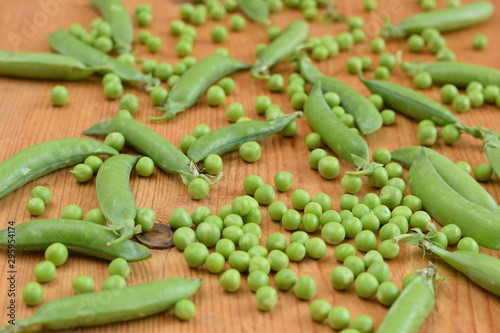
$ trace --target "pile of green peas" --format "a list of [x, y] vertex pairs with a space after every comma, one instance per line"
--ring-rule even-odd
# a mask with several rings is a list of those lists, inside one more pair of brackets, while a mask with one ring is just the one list
[[99, 17], [91, 21], [90, 26], [90, 31], [87, 31], [81, 24], [77, 23], [73, 23], [69, 28], [69, 33], [87, 44], [88, 44], [105, 53], [109, 53], [113, 50], [114, 46], [112, 35], [112, 29], [110, 24], [101, 18]]

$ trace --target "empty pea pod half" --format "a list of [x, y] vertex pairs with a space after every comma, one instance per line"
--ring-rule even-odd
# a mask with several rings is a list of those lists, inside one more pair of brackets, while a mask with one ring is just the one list
[[113, 148], [100, 142], [94, 140], [83, 138], [64, 138], [43, 142], [29, 147], [22, 150], [0, 163], [0, 198], [4, 197], [13, 191], [29, 182], [56, 170], [83, 162], [88, 156], [97, 155], [115, 155], [119, 153]]
[[246, 142], [259, 140], [281, 131], [290, 123], [295, 119], [302, 116], [302, 112], [296, 112], [278, 118], [271, 121], [248, 121], [232, 124], [213, 131], [204, 135], [193, 142], [187, 152], [188, 158], [195, 163], [205, 159], [208, 155], [215, 154], [220, 155], [238, 149], [240, 145]]
[[422, 150], [426, 151], [428, 157], [434, 168], [441, 178], [455, 191], [463, 197], [471, 202], [484, 207], [492, 212], [499, 212], [499, 207], [494, 199], [478, 182], [455, 163], [437, 152], [429, 148], [418, 146], [412, 146], [399, 149], [391, 152], [391, 156], [392, 160], [402, 163], [405, 167], [410, 168], [415, 161]]
[[[113, 132], [118, 132], [124, 135], [127, 144], [131, 146], [139, 152], [151, 158], [159, 168], [169, 173], [175, 174], [179, 174], [185, 184], [189, 184], [191, 180], [201, 175], [195, 165], [191, 163], [191, 160], [176, 147], [161, 135], [143, 123], [130, 119], [118, 117], [103, 121], [94, 125], [83, 132], [84, 134], [94, 136], [105, 136]], [[213, 183], [209, 178], [209, 184]]]
[[419, 229], [417, 233], [398, 236], [396, 239], [400, 239], [407, 243], [417, 246], [423, 249], [424, 253], [435, 255], [439, 257], [451, 266], [469, 278], [470, 280], [486, 290], [500, 297], [500, 259], [487, 255], [471, 251], [457, 251], [451, 252], [432, 243], [432, 238], [436, 231], [430, 231], [428, 235], [424, 235]]
[[74, 57], [88, 66], [101, 67], [107, 68], [101, 72], [112, 72], [119, 76], [122, 81], [129, 82], [137, 82], [143, 85], [147, 89], [157, 86], [159, 84], [159, 80], [154, 78], [150, 75], [145, 75], [129, 64], [116, 60], [105, 53], [83, 42], [74, 36], [61, 29], [51, 33], [48, 37], [48, 41], [52, 49], [59, 53]]
[[237, 71], [248, 69], [251, 66], [230, 56], [225, 55], [213, 54], [196, 63], [185, 72], [174, 86], [168, 95], [165, 106], [157, 107], [157, 109], [164, 112], [164, 115], [157, 117], [150, 117], [150, 120], [154, 121], [169, 120], [175, 117], [177, 113], [184, 111], [193, 106], [208, 88], [215, 82], [221, 78]]
[[448, 61], [442, 61], [438, 62], [402, 62], [400, 66], [402, 70], [412, 75], [416, 75], [418, 73], [423, 71], [429, 73], [432, 79], [432, 82], [438, 85], [452, 84], [458, 87], [465, 87], [471, 82], [476, 81], [485, 86], [490, 85], [500, 85], [500, 70], [485, 66], [473, 64]]
[[304, 113], [309, 124], [315, 132], [319, 133], [323, 142], [338, 155], [351, 164], [357, 167], [363, 167], [368, 164], [369, 156], [369, 150], [367, 142], [358, 134], [349, 129], [331, 110], [324, 98], [320, 81], [314, 86], [307, 99], [304, 106]]
[[115, 43], [115, 48], [118, 53], [123, 53], [130, 52], [134, 35], [133, 23], [129, 13], [121, 0], [91, 0], [93, 5], [110, 25], [112, 30], [112, 36]]
[[16, 320], [16, 324], [0, 327], [0, 333], [33, 332], [37, 324], [47, 330], [70, 330], [75, 328], [102, 325], [139, 319], [166, 311], [174, 306], [179, 301], [190, 297], [201, 287], [201, 278], [191, 280], [184, 278], [169, 278], [116, 289], [80, 294], [54, 300], [46, 303], [39, 307], [31, 317]]
[[258, 23], [267, 25], [270, 24], [269, 15], [269, 7], [266, 1], [260, 0], [238, 0], [237, 2], [239, 8], [249, 19]]
[[354, 89], [333, 77], [327, 76], [320, 72], [312, 63], [308, 57], [301, 57], [298, 61], [301, 75], [311, 84], [315, 84], [319, 80], [321, 80], [321, 87], [323, 92], [334, 92], [338, 94], [341, 101], [341, 105], [348, 113], [352, 114], [361, 133], [365, 135], [376, 131], [381, 128], [383, 122], [380, 113], [370, 101]]
[[18, 52], [0, 51], [0, 76], [5, 76], [23, 78], [46, 80], [81, 80], [86, 78], [96, 72], [104, 68], [86, 67], [85, 64], [72, 57], [64, 55], [50, 53], [28, 52]]
[[[408, 176], [408, 182], [412, 193], [420, 198], [424, 208], [440, 225], [455, 224], [462, 230], [463, 235], [473, 238], [480, 245], [489, 249], [500, 250], [500, 217], [496, 211], [494, 212], [482, 206], [468, 200], [449, 185], [439, 174], [429, 158], [426, 150], [422, 150], [410, 168]], [[461, 173], [457, 173], [456, 177], [463, 179], [471, 176]]]
[[120, 154], [111, 157], [104, 161], [97, 174], [96, 181], [96, 185], [97, 197], [100, 208], [105, 218], [111, 224], [108, 228], [118, 233], [121, 237], [108, 243], [107, 246], [113, 246], [131, 238], [134, 234], [142, 231], [139, 225], [134, 228], [137, 209], [135, 200], [130, 188], [129, 178], [133, 167], [141, 156], [137, 156], [124, 154]]
[[367, 80], [362, 78], [360, 73], [359, 79], [373, 93], [381, 96], [386, 106], [407, 116], [418, 121], [429, 119], [433, 121], [436, 125], [441, 126], [459, 123], [454, 115], [445, 106], [414, 90], [386, 80]]
[[309, 24], [303, 20], [295, 20], [275, 39], [259, 54], [258, 58], [251, 69], [251, 75], [256, 78], [263, 79], [267, 79], [269, 76], [269, 70], [278, 63], [292, 56], [293, 54], [298, 52], [300, 47], [307, 39], [309, 32]]
[[138, 261], [150, 258], [151, 254], [148, 248], [135, 242], [128, 240], [111, 247], [105, 245], [109, 242], [113, 242], [119, 238], [115, 233], [104, 226], [86, 221], [80, 220], [58, 219], [41, 219], [18, 224], [14, 227], [9, 227], [0, 231], [0, 246], [9, 247], [9, 240], [15, 237], [16, 243], [16, 250], [23, 251], [43, 251], [52, 244], [58, 242], [64, 244], [69, 250], [86, 255], [111, 261], [116, 258], [122, 258], [130, 262]]
[[417, 277], [405, 287], [396, 300], [392, 305], [378, 328], [377, 333], [392, 333], [396, 332], [417, 333], [424, 322], [431, 312], [434, 307], [435, 301], [435, 280], [440, 278], [437, 274], [436, 268], [431, 262], [426, 269], [416, 270]]
[[389, 22], [382, 28], [380, 32], [382, 36], [393, 37], [403, 37], [408, 35], [421, 33], [425, 28], [433, 28], [441, 32], [447, 32], [461, 30], [481, 23], [491, 17], [494, 11], [494, 5], [488, 1], [475, 1], [453, 8], [448, 8], [420, 13], [402, 20], [398, 25], [391, 27]]

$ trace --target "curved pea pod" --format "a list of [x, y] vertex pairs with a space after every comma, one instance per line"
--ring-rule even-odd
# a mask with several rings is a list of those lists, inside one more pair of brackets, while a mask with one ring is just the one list
[[378, 328], [377, 333], [393, 333], [397, 332], [412, 333], [417, 333], [424, 322], [431, 312], [434, 307], [435, 301], [435, 280], [439, 278], [435, 266], [431, 264], [425, 269], [416, 271], [418, 277], [416, 278], [406, 286], [396, 300], [392, 305]]
[[412, 193], [421, 199], [424, 208], [439, 224], [444, 225], [454, 223], [461, 229], [464, 236], [470, 237], [476, 240], [478, 244], [489, 249], [500, 250], [500, 218], [498, 214], [468, 200], [461, 195], [446, 183], [436, 170], [429, 158], [426, 151], [422, 150], [418, 157], [410, 168], [408, 176], [408, 182]]
[[106, 244], [117, 239], [116, 234], [104, 226], [81, 220], [55, 219], [40, 219], [19, 224], [14, 227], [9, 227], [0, 231], [0, 246], [7, 247], [12, 243], [11, 240], [15, 239], [16, 250], [29, 251], [43, 251], [52, 244], [58, 242], [67, 246], [71, 251], [111, 261], [116, 258], [123, 258], [128, 261], [133, 262], [142, 260], [152, 257], [148, 248], [138, 243], [128, 240], [125, 241], [112, 247], [108, 247]]
[[[111, 157], [104, 161], [97, 174], [96, 181], [96, 185], [97, 197], [100, 208], [106, 220], [112, 224], [109, 228], [118, 232], [119, 238], [107, 244], [109, 246], [113, 246], [131, 238], [134, 234], [134, 228], [137, 209], [135, 200], [130, 188], [129, 178], [133, 167], [141, 156], [136, 156], [124, 154], [120, 154]], [[138, 232], [142, 231], [139, 228]]]
[[460, 195], [471, 202], [484, 207], [490, 211], [498, 214], [499, 207], [495, 200], [478, 182], [455, 163], [437, 152], [429, 148], [418, 146], [412, 146], [399, 149], [391, 152], [391, 156], [392, 160], [402, 163], [405, 167], [410, 168], [422, 150], [425, 150], [429, 159], [439, 176], [454, 190]]
[[323, 142], [337, 154], [352, 165], [360, 167], [358, 160], [361, 159], [365, 161], [369, 161], [369, 150], [368, 145], [362, 137], [351, 130], [332, 112], [325, 100], [323, 95], [320, 81], [314, 86], [307, 99], [304, 106], [304, 113], [309, 124], [315, 132], [319, 133]]
[[303, 20], [296, 20], [288, 25], [288, 27], [261, 52], [251, 69], [251, 75], [256, 78], [263, 79], [267, 79], [269, 76], [269, 72], [270, 68], [297, 52], [299, 48], [299, 46], [305, 42], [309, 33], [309, 24]]
[[441, 32], [449, 32], [464, 29], [481, 23], [491, 17], [494, 11], [494, 6], [491, 2], [485, 1], [474, 1], [455, 8], [449, 8], [420, 13], [409, 17], [403, 20], [397, 25], [393, 27], [389, 26], [382, 28], [380, 33], [384, 36], [393, 37], [403, 37], [408, 35], [421, 33], [425, 28], [434, 28]]
[[212, 154], [222, 155], [228, 152], [238, 149], [240, 145], [246, 142], [259, 140], [281, 131], [290, 123], [295, 119], [302, 116], [302, 112], [296, 112], [281, 117], [271, 121], [249, 121], [232, 124], [213, 131], [201, 137], [192, 143], [187, 153], [188, 158], [195, 163], [200, 161]]
[[190, 169], [190, 162], [189, 158], [170, 142], [158, 133], [143, 123], [131, 119], [121, 118], [117, 117], [97, 123], [83, 132], [84, 134], [94, 136], [105, 136], [113, 132], [119, 132], [124, 136], [127, 143], [139, 152], [150, 157], [158, 167], [167, 172], [175, 174], [191, 174], [195, 170]]
[[24, 332], [29, 329], [33, 330], [35, 325], [41, 325], [44, 329], [53, 330], [69, 330], [75, 328], [102, 325], [139, 319], [163, 312], [173, 307], [179, 301], [190, 297], [201, 287], [201, 278], [191, 280], [183, 278], [170, 278], [110, 290], [79, 294], [50, 301], [40, 306], [32, 316], [17, 320], [15, 325], [2, 327], [2, 333]]
[[458, 122], [454, 115], [445, 107], [441, 104], [410, 88], [405, 87], [395, 83], [384, 80], [365, 80], [360, 75], [360, 80], [372, 93], [380, 95], [383, 99], [384, 103], [390, 108], [418, 121], [429, 119], [439, 126], [444, 126], [450, 124], [454, 124]]
[[139, 82], [143, 84], [148, 88], [154, 87], [159, 84], [159, 80], [153, 78], [149, 75], [145, 75], [127, 63], [121, 62], [111, 57], [105, 53], [83, 42], [76, 37], [61, 29], [51, 33], [48, 37], [48, 41], [52, 49], [59, 53], [74, 57], [88, 66], [101, 67], [107, 68], [107, 72], [112, 72], [119, 76], [124, 82]]
[[471, 82], [476, 81], [485, 86], [490, 85], [500, 85], [500, 70], [485, 66], [467, 63], [463, 63], [450, 61], [441, 61], [439, 62], [404, 62], [400, 64], [401, 69], [409, 74], [414, 75], [422, 71], [429, 73], [434, 84], [441, 85], [449, 83], [459, 87], [465, 87]]
[[157, 109], [164, 112], [164, 115], [159, 117], [150, 117], [151, 121], [169, 120], [175, 117], [176, 114], [185, 110], [194, 105], [208, 88], [215, 82], [221, 78], [237, 71], [248, 69], [251, 66], [230, 56], [214, 54], [196, 63], [185, 72], [171, 90], [167, 98], [165, 107], [157, 107]]
[[269, 7], [266, 1], [260, 0], [238, 0], [238, 6], [241, 11], [251, 20], [261, 24], [268, 25], [270, 24], [269, 15]]
[[500, 297], [500, 259], [487, 255], [471, 251], [459, 251], [451, 252], [434, 245], [430, 241], [423, 240], [419, 243], [424, 249], [439, 257], [451, 266], [466, 276], [472, 281], [484, 289]]
[[134, 34], [133, 23], [129, 13], [121, 0], [91, 0], [93, 5], [110, 25], [112, 30], [112, 36], [115, 43], [115, 48], [119, 54], [120, 53], [130, 52]]
[[113, 148], [98, 141], [82, 138], [64, 138], [43, 142], [29, 147], [22, 150], [0, 163], [0, 198], [4, 197], [13, 191], [29, 182], [56, 170], [83, 162], [88, 156], [95, 155], [115, 155], [119, 153]]
[[496, 132], [491, 130], [487, 131], [483, 140], [483, 151], [485, 152], [489, 162], [491, 166], [499, 178], [500, 176], [500, 140]]
[[374, 105], [366, 98], [354, 89], [335, 78], [323, 75], [312, 63], [308, 57], [302, 57], [299, 61], [300, 70], [302, 74], [310, 84], [314, 84], [319, 80], [321, 80], [322, 92], [334, 92], [338, 94], [340, 98], [342, 107], [349, 113], [353, 115], [356, 125], [362, 134], [366, 135], [374, 132], [381, 128], [383, 123], [380, 113]]
[[87, 67], [80, 61], [72, 57], [64, 55], [50, 53], [28, 52], [18, 52], [0, 51], [0, 76], [5, 76], [23, 78], [46, 80], [81, 80], [86, 78], [102, 68]]

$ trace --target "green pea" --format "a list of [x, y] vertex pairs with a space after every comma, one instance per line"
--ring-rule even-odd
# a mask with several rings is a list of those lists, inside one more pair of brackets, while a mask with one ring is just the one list
[[335, 330], [341, 330], [347, 327], [349, 324], [351, 317], [350, 313], [345, 307], [341, 306], [336, 306], [331, 309], [328, 314], [327, 319], [328, 325]]
[[457, 244], [460, 239], [461, 239], [462, 235], [461, 229], [456, 225], [454, 224], [448, 224], [441, 229], [441, 232], [445, 234], [447, 238], [448, 242], [449, 245], [453, 245]]
[[380, 95], [376, 94], [373, 94], [368, 97], [369, 101], [379, 110], [381, 110], [383, 106], [384, 102], [382, 97]]
[[386, 47], [385, 40], [381, 37], [376, 37], [370, 41], [370, 48], [373, 53], [378, 54], [382, 52], [385, 48]]
[[369, 298], [375, 295], [379, 286], [379, 283], [375, 276], [369, 273], [363, 272], [358, 275], [355, 280], [354, 283], [355, 290], [359, 297], [364, 298]]
[[335, 258], [340, 262], [343, 262], [348, 256], [356, 254], [355, 253], [355, 249], [351, 244], [347, 243], [342, 243], [335, 248], [334, 253]]
[[390, 71], [387, 67], [383, 66], [379, 66], [375, 69], [374, 74], [374, 78], [380, 80], [388, 80], [390, 76]]
[[186, 299], [184, 299], [179, 301], [175, 304], [174, 311], [175, 317], [183, 321], [188, 321], [194, 318], [196, 314], [196, 308], [195, 304], [191, 301]]
[[119, 151], [120, 150], [124, 147], [125, 143], [125, 139], [123, 135], [123, 134], [116, 132], [112, 132], [105, 137], [104, 143]]
[[315, 280], [311, 277], [306, 275], [302, 275], [304, 276], [299, 277], [296, 282], [293, 288], [295, 296], [300, 299], [303, 300], [309, 300], [315, 296], [316, 295], [316, 291], [317, 289]]
[[306, 254], [310, 257], [314, 259], [320, 259], [325, 256], [327, 249], [325, 242], [323, 239], [315, 237], [315, 238], [308, 239], [305, 244]]
[[322, 322], [327, 318], [328, 314], [332, 307], [329, 302], [323, 299], [317, 299], [310, 304], [309, 309], [309, 313], [312, 319], [318, 322]]
[[349, 268], [352, 272], [354, 276], [355, 277], [359, 275], [361, 273], [365, 271], [365, 265], [362, 259], [354, 255], [350, 256], [348, 256], [344, 261], [343, 266]]
[[102, 281], [101, 286], [101, 290], [106, 291], [104, 290], [109, 290], [125, 288], [126, 287], [126, 283], [125, 278], [119, 275], [111, 275]]
[[[370, 316], [366, 315], [359, 315], [351, 321], [350, 325], [351, 329], [356, 330], [350, 333], [354, 333], [357, 332], [362, 333], [369, 333], [373, 332], [374, 328], [374, 322], [372, 318]], [[346, 333], [348, 332], [343, 332]]]
[[219, 280], [219, 284], [224, 291], [229, 292], [235, 292], [239, 290], [241, 282], [241, 276], [240, 272], [235, 269], [231, 268], [224, 272], [221, 276]]
[[68, 251], [67, 247], [63, 244], [59, 243], [53, 243], [46, 249], [44, 255], [46, 260], [47, 260], [51, 262], [56, 266], [60, 266], [64, 264], [67, 260], [68, 258]]
[[291, 261], [297, 262], [302, 260], [305, 258], [306, 252], [306, 248], [304, 244], [300, 242], [291, 242], [289, 246], [287, 246], [285, 253]]
[[385, 259], [392, 259], [396, 257], [399, 253], [400, 248], [398, 243], [392, 239], [388, 239], [383, 241], [378, 245], [378, 249], [377, 249], [380, 253]]
[[381, 110], [381, 114], [384, 126], [389, 126], [395, 123], [395, 112], [392, 110], [386, 109], [382, 111]]
[[292, 270], [287, 268], [285, 268], [278, 271], [275, 277], [275, 283], [278, 288], [279, 289], [283, 291], [287, 291], [294, 287], [296, 283], [297, 279], [296, 273]]
[[417, 211], [411, 216], [410, 220], [410, 224], [411, 228], [419, 228], [422, 230], [426, 230], [429, 223], [431, 223], [431, 218], [429, 214], [427, 212], [423, 211]]
[[355, 241], [354, 239], [355, 244], [358, 249], [359, 250], [363, 252], [368, 252], [369, 250], [373, 250], [376, 246], [377, 240], [376, 242], [376, 237], [373, 231], [369, 230], [361, 230], [355, 237]]
[[500, 94], [500, 87], [496, 85], [488, 85], [490, 86], [486, 86], [483, 91], [484, 99], [487, 103], [491, 104], [495, 104], [495, 102], [497, 98]]
[[255, 246], [248, 250], [248, 254], [249, 254], [251, 258], [255, 256], [267, 257], [268, 253], [267, 249], [265, 247], [258, 245], [259, 246]]
[[38, 216], [42, 214], [45, 210], [45, 204], [43, 200], [41, 198], [35, 197], [36, 198], [32, 198], [26, 203], [26, 208], [29, 213], [34, 216]]
[[401, 229], [394, 223], [390, 222], [385, 224], [381, 227], [381, 228], [379, 232], [379, 236], [381, 240], [387, 240], [392, 238], [401, 234]]
[[248, 253], [242, 250], [236, 250], [230, 254], [228, 258], [228, 262], [231, 268], [233, 268], [240, 272], [244, 272], [248, 270], [249, 267], [250, 257]]
[[360, 190], [362, 185], [362, 181], [361, 177], [357, 176], [344, 175], [341, 181], [341, 186], [350, 194], [356, 194]]
[[423, 50], [425, 46], [425, 41], [420, 35], [414, 34], [408, 38], [407, 43], [408, 48], [410, 52], [415, 53], [421, 53]]
[[212, 252], [214, 253], [209, 254], [207, 258], [205, 263], [207, 268], [210, 273], [217, 274], [221, 272], [224, 269], [225, 259], [223, 255], [217, 252]]
[[274, 190], [271, 185], [267, 184], [263, 184], [256, 189], [254, 195], [255, 199], [261, 204], [264, 205], [268, 205], [273, 201], [275, 197], [275, 193]]
[[269, 91], [274, 92], [279, 92], [283, 91], [284, 87], [284, 80], [282, 75], [280, 74], [273, 74], [269, 79], [267, 84]]
[[127, 278], [130, 274], [130, 268], [126, 260], [122, 258], [117, 258], [112, 260], [108, 266], [108, 271], [110, 275], [118, 275], [124, 278]]
[[22, 291], [22, 298], [24, 303], [29, 306], [32, 306], [40, 304], [43, 301], [44, 297], [44, 292], [43, 288], [39, 283], [35, 282], [28, 282], [24, 287]]
[[362, 63], [360, 58], [355, 56], [348, 58], [348, 59], [346, 63], [348, 72], [351, 74], [356, 74], [360, 72], [362, 68]]
[[258, 161], [260, 159], [262, 152], [261, 147], [259, 143], [255, 141], [249, 141], [244, 143], [240, 146], [239, 151], [240, 155], [244, 161], [251, 163]]
[[204, 198], [208, 195], [209, 190], [209, 186], [206, 180], [205, 180], [201, 178], [196, 178], [189, 183], [188, 188], [188, 193], [191, 198], [195, 200], [200, 200]]
[[472, 46], [474, 50], [481, 50], [485, 49], [488, 43], [488, 39], [485, 35], [481, 34], [477, 34], [473, 36], [472, 42]]
[[224, 259], [228, 259], [231, 253], [235, 252], [235, 243], [229, 239], [223, 238], [218, 241], [216, 245], [215, 250], [216, 252], [221, 254], [224, 258]]
[[391, 306], [396, 300], [399, 296], [400, 292], [399, 288], [394, 283], [389, 281], [385, 281], [380, 284], [377, 291], [376, 296], [377, 300], [383, 305], [387, 306]]
[[196, 268], [201, 266], [205, 263], [209, 253], [208, 249], [206, 245], [202, 243], [190, 243], [184, 250], [184, 258], [186, 262], [189, 267]]
[[285, 171], [281, 171], [281, 172], [276, 173], [274, 177], [274, 182], [276, 187], [278, 191], [283, 192], [288, 190], [291, 188], [293, 181], [293, 175], [290, 173]]
[[92, 277], [91, 277], [87, 275], [82, 275], [75, 277], [72, 282], [72, 288], [75, 294], [87, 293], [93, 291], [95, 287], [95, 283]]
[[58, 86], [53, 87], [50, 93], [50, 99], [53, 106], [63, 106], [67, 104], [69, 100], [69, 94], [67, 89], [63, 86], [58, 85]]
[[292, 194], [291, 198], [291, 202], [293, 207], [298, 210], [302, 210], [305, 209], [306, 205], [311, 201], [311, 197], [309, 193], [306, 191], [302, 189], [296, 189]]
[[271, 270], [276, 271], [278, 271], [282, 269], [287, 267], [289, 263], [289, 258], [283, 251], [276, 249], [270, 251], [267, 258], [269, 261], [271, 266]]
[[468, 237], [464, 237], [458, 241], [457, 246], [457, 251], [472, 251], [478, 253], [479, 253], [479, 246], [477, 242], [472, 238]]
[[162, 44], [162, 40], [158, 37], [151, 37], [146, 43], [147, 48], [150, 53], [157, 53], [160, 51]]
[[390, 179], [394, 178], [398, 178], [402, 177], [403, 173], [403, 167], [400, 165], [394, 162], [391, 162], [387, 164], [386, 163], [385, 168], [386, 170]]
[[333, 179], [337, 178], [340, 172], [340, 166], [339, 162], [337, 158], [333, 156], [326, 156], [321, 158], [318, 162], [318, 170], [321, 176], [326, 179], [329, 180], [333, 180]]
[[462, 169], [470, 175], [472, 174], [472, 167], [467, 162], [463, 161], [458, 161], [456, 164]]
[[359, 203], [359, 198], [354, 195], [348, 194], [343, 194], [340, 198], [340, 202], [339, 202], [341, 210], [351, 210], [355, 205]]
[[364, 254], [363, 261], [367, 269], [377, 262], [384, 262], [384, 258], [382, 256], [378, 251], [374, 250], [371, 250]]
[[441, 101], [446, 104], [451, 104], [455, 98], [459, 93], [457, 87], [451, 84], [446, 84], [440, 89], [440, 93]]
[[82, 208], [77, 205], [67, 205], [69, 206], [65, 206], [61, 212], [61, 218], [63, 219], [67, 219], [82, 220], [83, 218], [83, 212]]
[[436, 55], [437, 62], [438, 61], [455, 61], [456, 59], [456, 57], [454, 53], [449, 49], [445, 47], [441, 48]]
[[209, 133], [211, 132], [211, 128], [208, 125], [204, 124], [199, 124], [195, 126], [192, 131], [192, 135], [197, 139], [204, 135]]
[[373, 208], [373, 212], [375, 215], [379, 220], [381, 224], [385, 224], [386, 223], [390, 220], [391, 216], [391, 212], [389, 208], [387, 206], [383, 205], [377, 205], [377, 206]]
[[354, 274], [351, 269], [348, 268], [344, 266], [336, 266], [332, 271], [330, 275], [330, 282], [332, 286], [335, 290], [346, 290], [351, 285], [354, 280]]
[[430, 74], [426, 72], [420, 72], [414, 76], [413, 81], [414, 85], [419, 89], [427, 89], [431, 87], [432, 85], [432, 78]]
[[287, 209], [283, 214], [281, 221], [283, 226], [285, 230], [296, 230], [300, 227], [302, 220], [302, 218], [299, 212], [294, 209]]
[[[249, 288], [252, 292], [256, 292], [260, 287], [267, 286], [269, 283], [269, 276], [265, 272], [258, 270], [256, 270], [251, 272], [248, 276], [247, 283], [248, 281]], [[260, 257], [255, 257], [258, 258]]]
[[54, 263], [48, 260], [37, 263], [34, 267], [34, 274], [37, 281], [38, 282], [45, 283], [53, 280], [56, 276], [56, 267]]

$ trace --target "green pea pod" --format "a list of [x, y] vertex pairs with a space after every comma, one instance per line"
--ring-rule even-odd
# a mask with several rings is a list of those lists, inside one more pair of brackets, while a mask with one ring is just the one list
[[195, 163], [204, 159], [209, 155], [214, 154], [221, 155], [239, 148], [241, 144], [250, 141], [256, 141], [264, 138], [281, 131], [290, 123], [295, 119], [302, 116], [302, 112], [297, 112], [280, 117], [271, 121], [249, 121], [232, 124], [213, 131], [205, 135], [194, 141], [187, 152], [187, 156]]
[[449, 32], [464, 29], [481, 23], [491, 17], [494, 11], [494, 5], [488, 1], [474, 1], [455, 8], [449, 8], [420, 13], [409, 17], [403, 20], [397, 25], [393, 27], [389, 26], [382, 28], [380, 32], [382, 36], [399, 37], [403, 37], [412, 34], [418, 34], [427, 28], [434, 28], [441, 32]]
[[419, 245], [433, 254], [438, 256], [454, 268], [466, 276], [472, 281], [484, 289], [500, 297], [500, 259], [487, 255], [471, 251], [460, 251], [450, 252], [437, 246], [426, 240], [422, 240]]
[[123, 81], [130, 82], [139, 82], [143, 84], [148, 88], [154, 87], [159, 84], [159, 80], [155, 79], [150, 76], [144, 75], [132, 66], [126, 63], [116, 60], [105, 53], [81, 41], [77, 38], [61, 29], [51, 33], [48, 37], [48, 41], [52, 49], [59, 53], [74, 57], [88, 66], [101, 67], [109, 68], [106, 70], [112, 72], [119, 76]]
[[416, 272], [418, 276], [404, 288], [400, 295], [392, 305], [378, 328], [377, 333], [417, 333], [424, 322], [431, 312], [434, 307], [435, 301], [435, 280], [438, 278], [436, 269], [434, 265], [430, 264], [427, 268]]
[[405, 115], [418, 121], [429, 119], [439, 126], [444, 126], [450, 124], [454, 124], [458, 122], [454, 115], [445, 107], [441, 104], [410, 88], [405, 87], [395, 83], [384, 80], [365, 80], [360, 75], [360, 80], [372, 93], [380, 95], [383, 99], [385, 105]]
[[500, 140], [496, 132], [491, 130], [487, 131], [483, 140], [483, 151], [485, 152], [489, 162], [495, 173], [500, 177]]
[[164, 171], [175, 174], [191, 174], [193, 170], [190, 169], [190, 159], [171, 143], [158, 133], [143, 123], [130, 119], [117, 117], [97, 123], [83, 132], [84, 134], [94, 136], [105, 136], [113, 132], [119, 132], [124, 136], [127, 143], [139, 152], [152, 158], [156, 165]]
[[251, 69], [251, 75], [256, 78], [263, 79], [267, 79], [269, 76], [269, 72], [270, 68], [282, 61], [286, 58], [289, 57], [299, 50], [300, 45], [306, 41], [309, 33], [309, 24], [303, 20], [296, 20], [288, 25], [288, 27], [261, 52]]
[[16, 250], [23, 251], [43, 251], [52, 244], [58, 242], [67, 246], [71, 251], [111, 261], [116, 258], [122, 258], [130, 262], [140, 261], [152, 257], [148, 248], [138, 243], [127, 240], [110, 248], [105, 244], [112, 242], [118, 238], [115, 233], [104, 226], [86, 221], [79, 220], [57, 219], [40, 219], [19, 224], [14, 227], [9, 227], [0, 231], [0, 246], [7, 247], [12, 243], [12, 239], [15, 239], [15, 244]]
[[238, 0], [238, 7], [249, 19], [253, 21], [261, 24], [268, 25], [271, 23], [269, 19], [269, 7], [266, 1], [260, 0]]
[[0, 198], [4, 197], [13, 191], [31, 181], [43, 176], [56, 170], [83, 162], [88, 156], [97, 155], [115, 155], [119, 153], [113, 148], [97, 141], [83, 138], [66, 138], [47, 141], [29, 147], [22, 150], [0, 163]]
[[168, 120], [174, 118], [176, 114], [185, 110], [193, 106], [208, 88], [215, 82], [221, 78], [237, 71], [248, 69], [251, 66], [230, 56], [214, 54], [201, 60], [188, 69], [181, 77], [178, 82], [174, 85], [167, 98], [166, 107], [157, 107], [158, 110], [164, 111], [164, 115], [159, 117], [149, 117], [153, 121]]
[[380, 113], [370, 101], [354, 89], [335, 78], [323, 75], [312, 63], [308, 57], [302, 57], [299, 61], [299, 65], [301, 74], [309, 83], [314, 85], [319, 80], [321, 80], [322, 92], [334, 92], [338, 94], [340, 98], [342, 107], [349, 113], [353, 115], [357, 126], [361, 133], [365, 135], [372, 133], [380, 129], [383, 123]]
[[100, 208], [104, 216], [112, 225], [110, 228], [117, 231], [121, 238], [108, 243], [107, 246], [113, 246], [131, 238], [134, 234], [134, 228], [137, 209], [135, 200], [130, 188], [129, 178], [132, 170], [138, 160], [142, 156], [136, 156], [124, 154], [120, 154], [111, 157], [104, 161], [97, 174], [96, 181], [96, 185], [97, 197]]
[[35, 329], [35, 325], [39, 325], [48, 330], [70, 330], [75, 328], [101, 325], [139, 319], [166, 311], [174, 306], [179, 301], [190, 297], [201, 287], [201, 278], [191, 280], [183, 278], [169, 278], [111, 290], [79, 294], [50, 301], [40, 306], [32, 316], [17, 320], [15, 325], [1, 327], [0, 332], [5, 333], [25, 332], [29, 330], [31, 332]]
[[129, 13], [121, 0], [91, 0], [93, 5], [110, 25], [112, 30], [112, 36], [115, 43], [115, 48], [118, 53], [123, 53], [130, 52], [134, 35], [133, 23]]
[[320, 81], [314, 86], [307, 99], [304, 106], [304, 113], [309, 124], [315, 132], [319, 133], [323, 142], [338, 155], [351, 164], [358, 167], [363, 167], [357, 161], [356, 157], [365, 161], [369, 161], [369, 150], [368, 145], [362, 137], [351, 130], [332, 112], [325, 100], [323, 95]]
[[412, 146], [399, 149], [391, 152], [391, 156], [392, 160], [402, 163], [405, 167], [410, 168], [422, 150], [425, 150], [430, 161], [441, 178], [454, 190], [463, 197], [471, 202], [484, 207], [490, 211], [498, 214], [499, 207], [494, 199], [478, 182], [455, 163], [432, 149], [419, 146]]
[[[462, 230], [464, 236], [470, 237], [476, 240], [478, 244], [489, 249], [500, 250], [500, 218], [498, 214], [468, 200], [461, 195], [451, 187], [446, 182], [439, 174], [429, 158], [426, 150], [423, 149], [410, 168], [408, 176], [408, 182], [412, 193], [421, 199], [424, 208], [440, 225], [455, 224]], [[463, 175], [464, 180], [466, 175]]]
[[0, 76], [5, 76], [23, 78], [46, 80], [81, 80], [86, 78], [102, 68], [87, 67], [81, 62], [75, 58], [63, 55], [50, 53], [26, 52], [18, 52], [0, 51]]
[[451, 61], [441, 61], [439, 62], [404, 62], [400, 64], [402, 70], [412, 75], [415, 75], [420, 72], [424, 71], [430, 74], [433, 83], [439, 85], [452, 84], [458, 87], [465, 87], [471, 82], [476, 81], [485, 86], [490, 85], [496, 85], [500, 86], [500, 70], [490, 67], [466, 63], [462, 63]]

